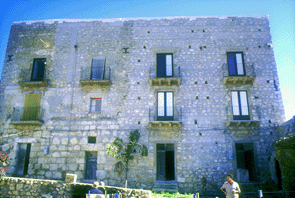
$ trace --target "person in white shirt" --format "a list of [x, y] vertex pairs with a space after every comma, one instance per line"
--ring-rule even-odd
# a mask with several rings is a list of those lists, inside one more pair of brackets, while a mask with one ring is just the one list
[[[227, 175], [226, 178], [227, 181], [222, 185], [221, 189], [224, 193], [226, 196], [226, 198], [239, 198], [239, 193], [241, 193], [240, 187], [239, 186], [237, 182], [233, 181], [233, 180], [231, 175]], [[224, 190], [225, 188], [225, 192]]]

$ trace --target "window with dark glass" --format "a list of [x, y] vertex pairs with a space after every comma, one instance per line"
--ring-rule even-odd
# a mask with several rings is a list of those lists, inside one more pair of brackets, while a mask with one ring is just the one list
[[245, 70], [243, 60], [243, 53], [241, 52], [228, 52], [227, 55], [228, 62], [228, 66], [229, 76], [241, 76], [245, 75]]
[[43, 81], [45, 76], [45, 72], [46, 60], [45, 58], [36, 58], [38, 59], [34, 59], [32, 73], [31, 77], [31, 81]]
[[174, 104], [173, 97], [173, 92], [158, 92], [157, 95], [158, 104], [157, 115], [157, 119], [158, 121], [173, 120], [173, 113], [174, 115], [173, 108], [173, 102]]
[[173, 64], [173, 54], [169, 53], [171, 54], [157, 54], [157, 77], [172, 77], [173, 75], [173, 68], [172, 70]]
[[236, 120], [250, 120], [249, 109], [248, 110], [247, 92], [245, 91], [231, 91], [231, 98], [233, 115], [233, 119]]
[[103, 80], [104, 78], [105, 59], [105, 57], [94, 57], [92, 58], [91, 75], [91, 80]]
[[90, 111], [91, 112], [100, 112], [101, 110], [101, 98], [91, 98]]
[[96, 136], [88, 136], [88, 143], [95, 144], [96, 142]]

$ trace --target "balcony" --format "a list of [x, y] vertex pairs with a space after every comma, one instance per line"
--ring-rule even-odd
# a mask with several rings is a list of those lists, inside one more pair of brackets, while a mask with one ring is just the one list
[[254, 64], [253, 63], [249, 64], [245, 64], [244, 66], [245, 71], [245, 75], [229, 75], [228, 66], [227, 62], [222, 65], [223, 78], [222, 80], [224, 85], [229, 86], [234, 86], [249, 85], [253, 85], [254, 82], [256, 77], [254, 66]]
[[150, 84], [150, 86], [174, 86], [172, 85], [179, 86], [180, 84], [181, 79], [180, 72], [180, 67], [178, 67], [174, 72], [173, 76], [161, 77], [157, 77], [156, 71], [154, 69], [150, 69], [149, 73], [149, 77], [148, 80]]
[[24, 108], [14, 108], [13, 111], [12, 115], [11, 124], [16, 125], [26, 125], [41, 126], [43, 123], [42, 119], [44, 112], [44, 110], [39, 107], [26, 107]]
[[38, 88], [47, 87], [48, 85], [48, 79], [46, 77], [46, 72], [45, 72], [39, 76], [38, 75], [35, 79], [33, 78], [32, 77], [32, 70], [30, 69], [22, 69], [19, 77], [20, 81], [18, 83], [20, 86], [28, 88]]
[[86, 86], [101, 85], [109, 85], [111, 84], [110, 77], [111, 73], [111, 69], [110, 68], [106, 68], [104, 71], [104, 74], [102, 79], [96, 78], [93, 77], [91, 72], [92, 70], [92, 68], [90, 67], [84, 67], [86, 68], [81, 68], [81, 71], [80, 82], [82, 86]]
[[168, 119], [159, 119], [159, 117], [157, 115], [157, 110], [154, 108], [150, 108], [149, 111], [149, 126], [152, 127], [171, 127], [180, 128], [182, 123], [182, 113], [181, 108], [174, 107], [174, 115]]
[[[249, 116], [248, 119], [238, 119], [235, 116], [235, 119], [232, 112], [232, 108], [231, 105], [228, 105], [226, 109], [227, 115], [228, 120], [226, 122], [226, 126], [229, 127], [241, 127], [256, 128], [260, 125], [260, 121], [258, 118], [259, 110], [257, 106], [254, 106], [252, 111], [252, 115]], [[240, 117], [242, 118], [242, 116]]]

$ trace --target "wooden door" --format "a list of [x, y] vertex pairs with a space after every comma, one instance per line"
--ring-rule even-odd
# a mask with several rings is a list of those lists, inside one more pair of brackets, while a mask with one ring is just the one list
[[30, 156], [31, 144], [20, 143], [19, 145], [18, 143], [18, 147], [17, 162], [15, 172], [16, 175], [21, 176], [26, 175], [28, 171], [29, 160]]
[[97, 153], [96, 151], [92, 151], [90, 152], [86, 152], [86, 166], [85, 175], [85, 179], [96, 179], [97, 162]]

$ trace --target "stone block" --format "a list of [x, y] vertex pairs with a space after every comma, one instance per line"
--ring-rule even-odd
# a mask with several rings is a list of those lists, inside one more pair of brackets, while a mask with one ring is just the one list
[[237, 169], [237, 181], [240, 182], [245, 182], [245, 183], [249, 182], [249, 171], [246, 169]]
[[72, 174], [68, 173], [66, 175], [65, 182], [68, 183], [76, 183], [77, 179], [77, 175], [76, 174]]

